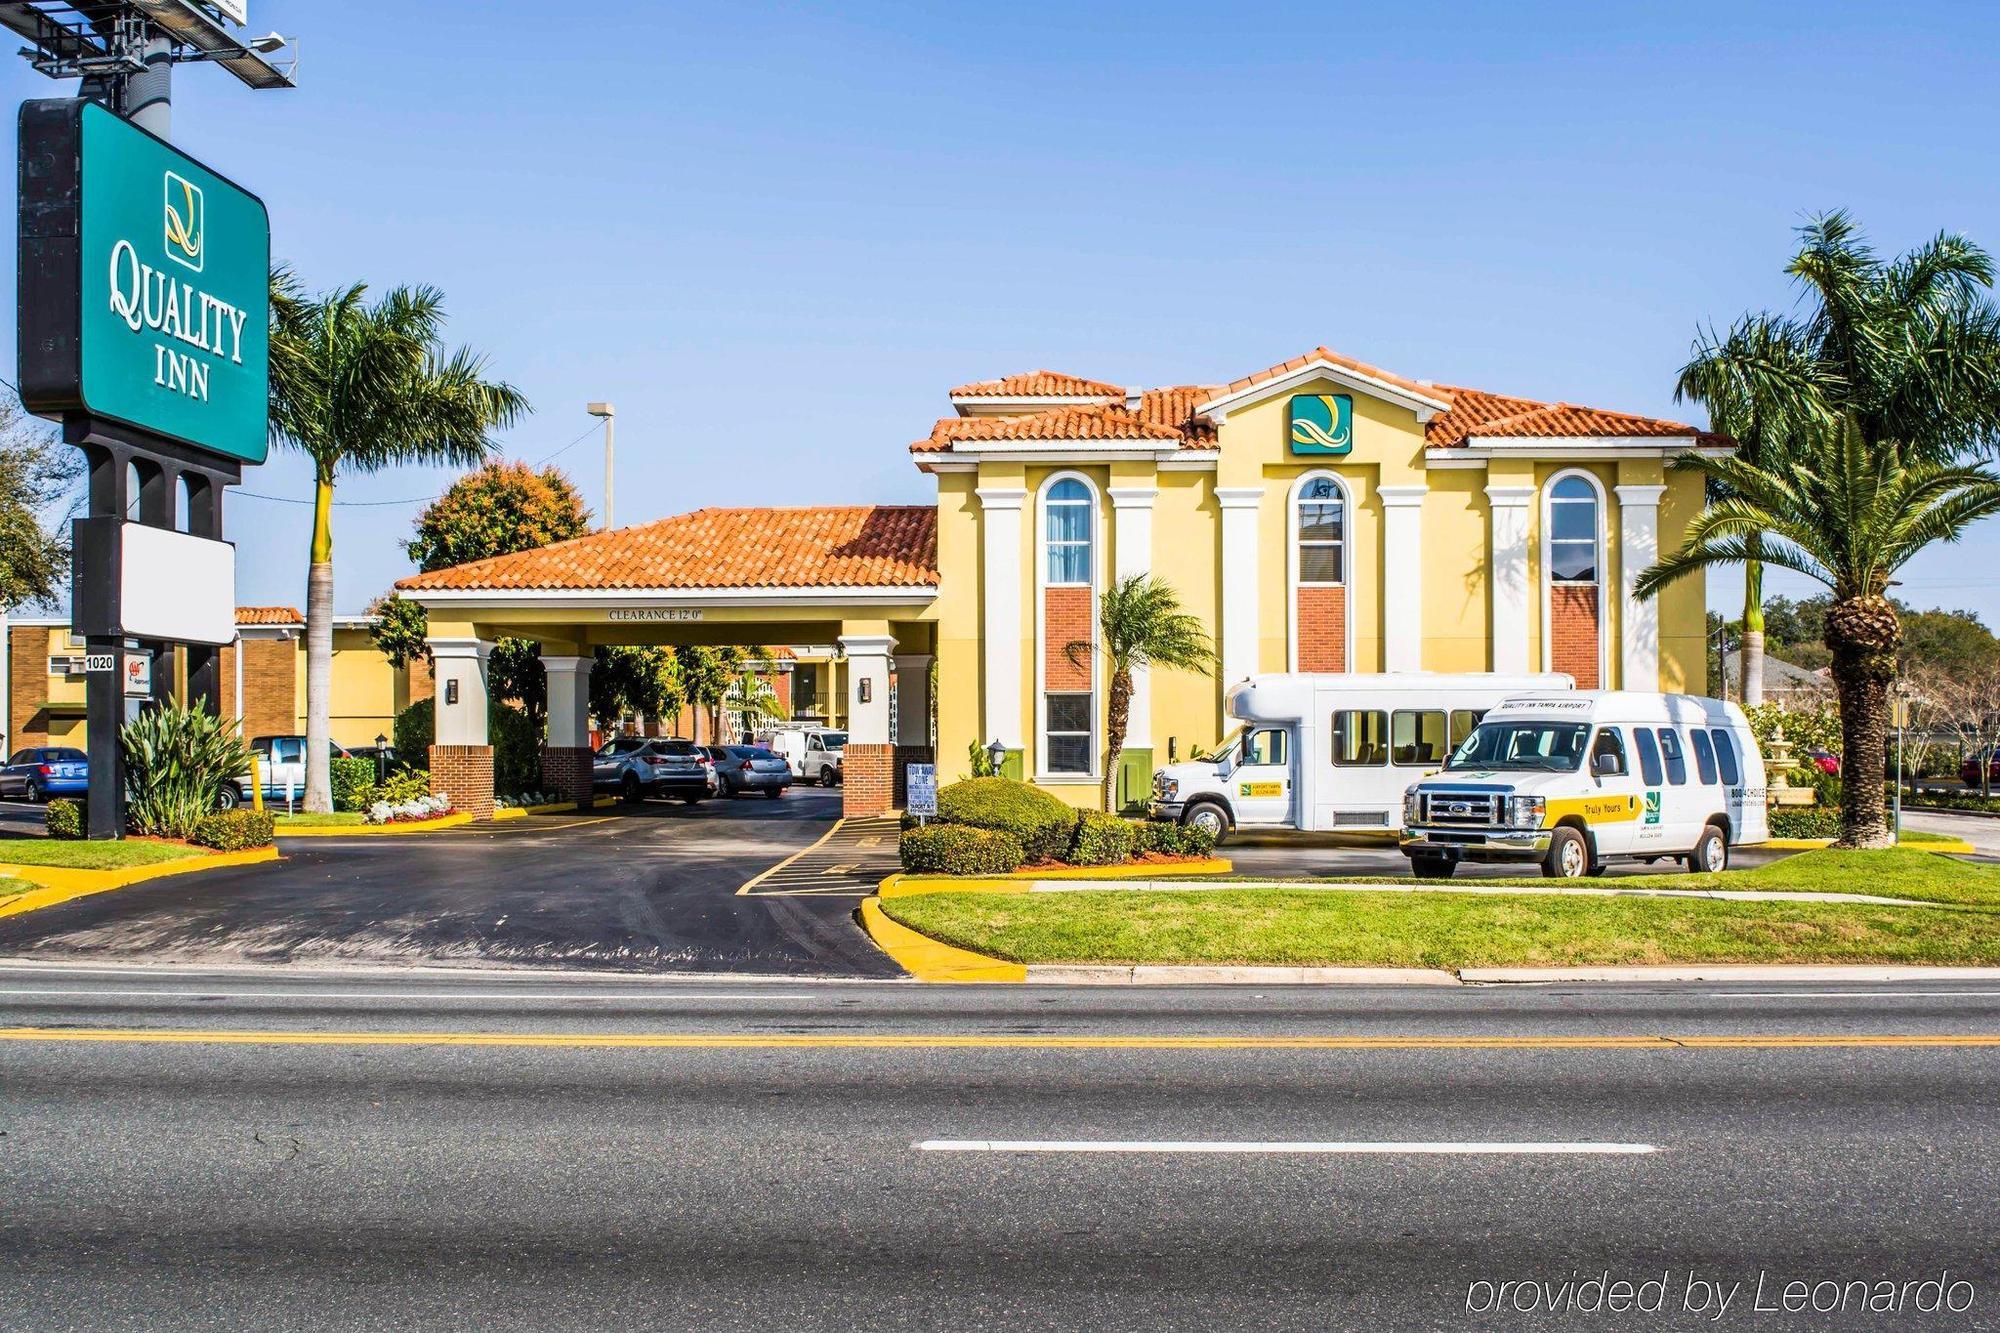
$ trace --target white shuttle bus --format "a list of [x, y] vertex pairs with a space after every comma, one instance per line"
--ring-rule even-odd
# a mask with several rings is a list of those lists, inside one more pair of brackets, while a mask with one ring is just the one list
[[1490, 711], [1439, 772], [1409, 788], [1400, 843], [1419, 878], [1447, 877], [1461, 861], [1538, 863], [1546, 876], [1571, 878], [1598, 873], [1610, 862], [1678, 860], [1697, 873], [1726, 869], [1731, 847], [1768, 840], [1766, 775], [1761, 755], [1743, 712], [1736, 704], [1690, 695], [1593, 691], [1513, 696]]
[[1253, 676], [1228, 689], [1224, 709], [1242, 725], [1214, 757], [1170, 765], [1156, 772], [1149, 816], [1201, 826], [1221, 840], [1237, 828], [1394, 832], [1399, 827], [1405, 790], [1417, 780], [1437, 771], [1488, 710], [1513, 694], [1571, 690], [1573, 678], [1557, 673], [1509, 675], [1410, 672], [1382, 674], [1270, 674]]

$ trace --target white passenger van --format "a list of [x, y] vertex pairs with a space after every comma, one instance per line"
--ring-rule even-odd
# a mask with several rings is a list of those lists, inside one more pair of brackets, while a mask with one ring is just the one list
[[1222, 841], [1233, 828], [1393, 831], [1397, 828], [1405, 790], [1411, 782], [1436, 770], [1488, 710], [1512, 694], [1569, 690], [1573, 678], [1557, 673], [1511, 675], [1411, 672], [1383, 674], [1265, 674], [1251, 677], [1227, 690], [1225, 712], [1243, 724], [1214, 757], [1170, 765], [1156, 772], [1149, 816], [1200, 826]]
[[1611, 861], [1679, 859], [1696, 873], [1726, 869], [1730, 847], [1767, 841], [1766, 776], [1760, 753], [1742, 710], [1733, 703], [1686, 695], [1625, 692], [1574, 692], [1512, 696], [1493, 709], [1455, 750], [1443, 771], [1412, 786], [1405, 800], [1400, 844], [1419, 878], [1447, 878], [1461, 860], [1535, 862], [1551, 878], [1598, 874]]

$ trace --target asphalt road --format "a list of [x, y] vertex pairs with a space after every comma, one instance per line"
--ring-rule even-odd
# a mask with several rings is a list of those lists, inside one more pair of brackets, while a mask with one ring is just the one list
[[[1771, 1304], [1789, 1281], [1919, 1282], [1948, 1271], [1964, 1313], [1877, 1315], [1872, 1327], [2000, 1325], [2000, 1161], [1993, 1153], [2000, 1046], [1928, 1042], [2000, 1035], [2000, 989], [1978, 986], [1197, 990], [663, 982], [509, 975], [68, 970], [0, 965], [0, 1327], [135, 1328], [1352, 1328], [1693, 1326], [1688, 1281], [1741, 1283], [1724, 1326], [1826, 1327], [1826, 1315], [1748, 1314], [1760, 1272]], [[1591, 1278], [1664, 1281], [1662, 1316], [1484, 1313], [1489, 1283]], [[987, 1151], [926, 1142], [1127, 1141], [1132, 1151]], [[1188, 1152], [1187, 1145], [1247, 1141], [1278, 1151]], [[1832, 1034], [1846, 1046], [1771, 1045], [1785, 1035]], [[1297, 1151], [1299, 1144], [1380, 1146], [1368, 1154]], [[1501, 1154], [1450, 1149], [1494, 1142], [1545, 1149]], [[1285, 1048], [1358, 1037], [1383, 1046]], [[1701, 1045], [1745, 1033], [1763, 1045]]]
[[[284, 862], [165, 878], [0, 920], [0, 956], [68, 961], [474, 963], [635, 971], [794, 974], [870, 977], [901, 975], [852, 920], [861, 887], [837, 871], [863, 855], [819, 869], [829, 892], [745, 895], [738, 892], [754, 875], [807, 848], [829, 831], [839, 811], [839, 793], [800, 788], [779, 801], [750, 798], [694, 806], [655, 801], [578, 816], [545, 816], [419, 835], [283, 840]], [[893, 859], [893, 839], [877, 853]]]

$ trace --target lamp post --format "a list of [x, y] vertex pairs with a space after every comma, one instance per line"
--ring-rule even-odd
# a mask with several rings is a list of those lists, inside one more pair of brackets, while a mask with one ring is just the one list
[[590, 402], [586, 407], [588, 414], [600, 418], [604, 426], [604, 528], [609, 531], [613, 526], [614, 470], [614, 406], [608, 402]]
[[386, 776], [387, 749], [390, 739], [385, 735], [379, 733], [375, 739], [376, 753], [377, 783], [383, 782]]

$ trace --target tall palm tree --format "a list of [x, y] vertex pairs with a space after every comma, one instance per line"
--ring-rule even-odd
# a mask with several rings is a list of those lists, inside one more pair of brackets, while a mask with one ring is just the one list
[[[1707, 406], [1712, 428], [1737, 440], [1740, 454], [1754, 464], [1772, 463], [1804, 435], [1829, 429], [1844, 416], [1852, 419], [1866, 445], [1896, 440], [1908, 457], [1943, 461], [1974, 453], [1990, 454], [2000, 437], [2000, 315], [1985, 297], [1995, 275], [1991, 256], [1961, 235], [1944, 234], [1892, 261], [1879, 258], [1845, 211], [1818, 215], [1799, 230], [1800, 246], [1785, 270], [1805, 288], [1811, 307], [1797, 316], [1754, 314], [1739, 320], [1726, 335], [1705, 334], [1679, 377], [1675, 395]], [[1761, 702], [1763, 653], [1762, 562], [1753, 534], [1746, 549], [1741, 693], [1747, 703]]]
[[315, 484], [307, 598], [307, 766], [304, 808], [311, 813], [331, 810], [329, 771], [333, 590], [331, 511], [337, 478], [405, 463], [477, 464], [492, 447], [490, 431], [513, 423], [528, 408], [521, 394], [504, 382], [486, 379], [484, 359], [467, 349], [444, 349], [442, 296], [434, 287], [397, 287], [370, 305], [363, 283], [308, 299], [287, 271], [273, 273], [270, 429], [276, 441], [305, 453], [314, 466]]
[[1895, 674], [1902, 627], [1887, 592], [1895, 572], [1931, 543], [1956, 541], [1972, 522], [2000, 512], [2000, 474], [1986, 466], [1924, 456], [1892, 439], [1870, 443], [1852, 416], [1821, 430], [1802, 434], [1776, 459], [1686, 456], [1675, 465], [1699, 471], [1719, 494], [1689, 526], [1683, 546], [1639, 575], [1635, 595], [1650, 598], [1671, 582], [1714, 566], [1740, 565], [1755, 557], [1824, 583], [1832, 595], [1824, 627], [1843, 733], [1841, 847], [1888, 846], [1884, 785], [1889, 688]]
[[[1099, 635], [1108, 668], [1109, 682], [1101, 803], [1105, 813], [1114, 811], [1117, 770], [1127, 737], [1134, 669], [1155, 665], [1211, 675], [1216, 665], [1216, 652], [1201, 618], [1184, 611], [1171, 584], [1142, 573], [1117, 581], [1099, 597]], [[1067, 643], [1064, 652], [1072, 663], [1083, 667], [1096, 647], [1087, 639]]]

